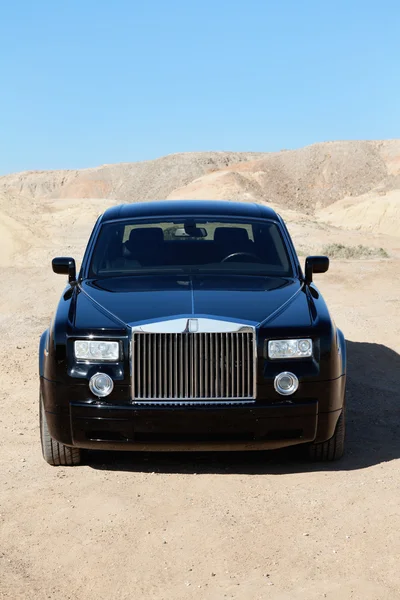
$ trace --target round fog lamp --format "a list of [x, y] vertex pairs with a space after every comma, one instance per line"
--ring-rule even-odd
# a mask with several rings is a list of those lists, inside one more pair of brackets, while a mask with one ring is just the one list
[[275, 377], [274, 384], [275, 389], [279, 394], [284, 395], [290, 395], [294, 393], [298, 388], [299, 382], [297, 377], [293, 373], [287, 372], [283, 372]]
[[112, 378], [108, 375], [104, 373], [97, 373], [92, 376], [89, 382], [89, 387], [92, 393], [99, 397], [103, 397], [107, 396], [112, 392], [114, 385]]

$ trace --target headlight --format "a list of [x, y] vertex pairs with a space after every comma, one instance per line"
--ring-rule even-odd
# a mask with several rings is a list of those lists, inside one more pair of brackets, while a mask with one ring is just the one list
[[81, 360], [105, 361], [116, 362], [120, 359], [119, 342], [117, 341], [94, 341], [78, 340], [74, 342], [74, 351], [76, 359]]
[[311, 339], [288, 339], [286, 340], [272, 340], [268, 341], [268, 358], [273, 359], [302, 358], [312, 356], [313, 347]]

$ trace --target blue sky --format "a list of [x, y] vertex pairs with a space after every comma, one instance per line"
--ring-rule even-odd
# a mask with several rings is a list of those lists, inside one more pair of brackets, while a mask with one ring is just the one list
[[274, 151], [333, 139], [379, 139], [400, 137], [400, 2], [389, 0], [133, 0], [3, 0], [0, 10], [0, 174], [22, 170], [88, 167], [106, 163], [145, 160], [175, 152], [203, 150]]

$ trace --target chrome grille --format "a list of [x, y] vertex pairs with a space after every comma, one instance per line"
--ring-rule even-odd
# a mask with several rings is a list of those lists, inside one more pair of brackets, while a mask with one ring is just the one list
[[198, 400], [213, 399], [217, 400], [254, 399], [255, 395], [254, 385], [255, 351], [255, 337], [254, 330], [246, 327], [244, 331], [217, 333], [159, 333], [137, 332], [133, 333], [132, 346], [132, 368], [133, 400], [138, 401], [143, 400]]

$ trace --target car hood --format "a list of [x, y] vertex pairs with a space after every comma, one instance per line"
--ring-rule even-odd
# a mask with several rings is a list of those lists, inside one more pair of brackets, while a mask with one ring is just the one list
[[152, 275], [81, 281], [76, 301], [75, 324], [76, 328], [99, 327], [109, 327], [111, 322], [127, 325], [134, 325], [186, 316], [206, 317], [252, 324], [258, 324], [273, 318], [289, 306], [294, 309], [298, 320], [305, 324], [310, 324], [310, 313], [306, 294], [302, 293], [302, 284], [299, 280], [291, 278], [235, 275], [157, 276]]

